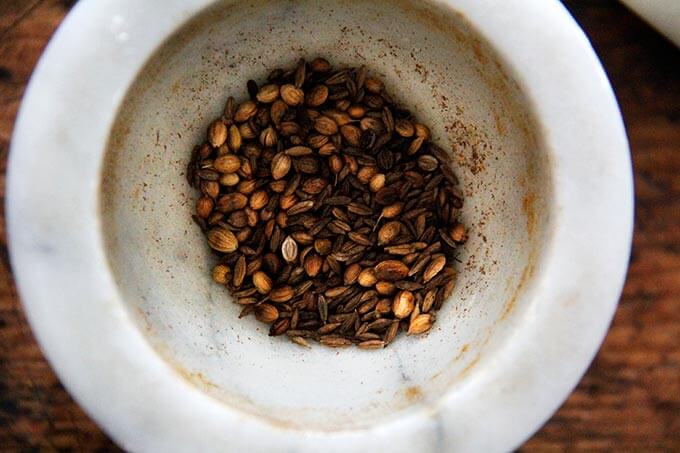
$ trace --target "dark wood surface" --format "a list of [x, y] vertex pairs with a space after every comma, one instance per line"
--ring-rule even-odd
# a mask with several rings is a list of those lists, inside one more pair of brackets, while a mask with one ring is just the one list
[[[680, 51], [614, 0], [576, 0], [564, 2], [589, 36], [613, 84], [626, 122], [635, 168], [636, 200], [636, 226], [631, 264], [625, 289], [611, 329], [599, 354], [575, 391], [548, 423], [521, 448], [525, 451], [680, 451], [680, 69]], [[64, 390], [41, 353], [27, 324], [14, 286], [5, 241], [4, 215], [0, 215], [0, 450], [61, 449], [92, 450], [113, 450], [117, 449]], [[4, 194], [4, 171], [12, 128], [23, 92], [32, 70], [47, 42], [73, 2], [53, 0], [0, 0], [0, 194]]]

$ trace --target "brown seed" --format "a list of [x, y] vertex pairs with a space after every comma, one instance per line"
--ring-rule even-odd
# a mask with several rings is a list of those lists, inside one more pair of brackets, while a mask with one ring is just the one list
[[400, 119], [395, 122], [395, 130], [400, 136], [405, 137], [411, 137], [415, 134], [415, 129], [413, 123], [404, 119]]
[[299, 157], [308, 155], [313, 154], [313, 150], [311, 148], [304, 146], [293, 146], [295, 147], [288, 148], [284, 153], [292, 157]]
[[219, 198], [217, 202], [217, 210], [224, 213], [228, 213], [233, 211], [242, 209], [246, 206], [248, 202], [248, 198], [244, 195], [240, 193], [236, 192], [234, 193], [226, 194]]
[[214, 204], [212, 198], [206, 196], [202, 196], [197, 200], [196, 207], [196, 212], [197, 216], [203, 218], [207, 218], [212, 212]]
[[357, 127], [352, 125], [346, 124], [348, 125], [343, 125], [340, 129], [341, 134], [347, 143], [351, 146], [359, 147], [362, 131]]
[[334, 121], [337, 126], [342, 126], [346, 125], [351, 122], [351, 119], [347, 113], [336, 109], [324, 110], [323, 114], [330, 118]]
[[327, 183], [326, 179], [320, 178], [311, 178], [307, 180], [302, 184], [302, 191], [309, 194], [315, 195], [320, 193], [326, 187]]
[[433, 256], [429, 264], [423, 273], [423, 281], [426, 283], [436, 276], [444, 267], [446, 263], [446, 257], [440, 253], [439, 255]]
[[212, 277], [215, 282], [221, 284], [225, 284], [229, 281], [231, 273], [231, 269], [226, 265], [222, 264], [217, 264], [212, 270]]
[[380, 314], [383, 315], [390, 313], [392, 309], [392, 301], [389, 300], [391, 299], [380, 299], [376, 305], [375, 307], [375, 311]]
[[256, 97], [259, 102], [267, 104], [272, 103], [278, 98], [279, 94], [279, 86], [274, 84], [268, 84], [261, 87], [258, 92]]
[[284, 177], [289, 172], [291, 165], [291, 158], [283, 152], [280, 152], [275, 155], [271, 163], [271, 174], [274, 179], [280, 179]]
[[269, 196], [266, 190], [258, 190], [251, 195], [249, 202], [249, 206], [254, 210], [260, 210], [268, 204], [269, 200]]
[[234, 116], [234, 121], [238, 123], [244, 122], [254, 116], [257, 112], [257, 105], [254, 101], [250, 100], [241, 104], [237, 109]]
[[242, 140], [249, 140], [255, 138], [256, 136], [255, 132], [250, 125], [251, 124], [245, 123], [243, 123], [238, 126], [239, 134]]
[[305, 271], [309, 277], [316, 277], [319, 273], [323, 264], [323, 259], [318, 255], [313, 253], [308, 255], [305, 259], [304, 263], [304, 267]]
[[430, 290], [425, 294], [422, 305], [422, 312], [425, 313], [429, 312], [432, 308], [435, 302], [437, 293], [436, 290]]
[[241, 134], [239, 128], [235, 125], [231, 125], [229, 129], [228, 140], [228, 145], [231, 151], [235, 152], [239, 150], [242, 144], [242, 139]]
[[378, 169], [374, 166], [370, 165], [368, 166], [364, 166], [359, 169], [357, 175], [357, 179], [364, 184], [368, 184], [371, 180], [378, 172]]
[[384, 341], [375, 339], [376, 340], [369, 340], [358, 343], [358, 347], [362, 348], [363, 349], [379, 349], [384, 348], [385, 344], [385, 342]]
[[296, 260], [298, 253], [298, 246], [294, 239], [290, 236], [287, 236], [283, 242], [281, 248], [281, 252], [284, 259], [288, 262], [293, 262]]
[[427, 172], [432, 172], [438, 167], [439, 163], [437, 159], [433, 156], [424, 154], [419, 156], [417, 161], [418, 167]]
[[375, 175], [371, 178], [369, 185], [370, 190], [373, 192], [377, 192], [381, 190], [385, 185], [385, 181], [386, 179], [384, 174], [380, 173]]
[[358, 263], [354, 263], [346, 267], [343, 277], [343, 283], [346, 285], [351, 285], [356, 282], [361, 271], [361, 267]]
[[237, 186], [237, 191], [242, 194], [248, 195], [252, 193], [256, 189], [257, 185], [257, 181], [241, 181]]
[[465, 242], [466, 238], [465, 228], [462, 224], [458, 223], [451, 230], [450, 235], [453, 240], [458, 243]]
[[398, 221], [390, 221], [381, 227], [378, 233], [378, 245], [383, 245], [391, 243], [398, 236], [402, 230], [402, 224]]
[[234, 270], [233, 279], [232, 283], [234, 287], [239, 288], [243, 283], [246, 275], [247, 269], [247, 265], [245, 257], [246, 256], [240, 255], [236, 262], [234, 266]]
[[354, 104], [347, 109], [347, 111], [348, 115], [353, 119], [360, 119], [366, 114], [366, 110], [362, 105]]
[[412, 312], [414, 308], [415, 304], [415, 298], [414, 294], [410, 291], [403, 290], [398, 292], [393, 299], [392, 310], [397, 318], [403, 319], [409, 316]]
[[414, 128], [416, 137], [422, 138], [425, 140], [429, 140], [430, 136], [430, 132], [429, 128], [425, 125], [420, 123], [415, 123]]
[[331, 251], [332, 244], [330, 240], [326, 239], [317, 239], [314, 243], [314, 247], [315, 251], [321, 255], [326, 255], [330, 253]]
[[314, 86], [307, 94], [306, 97], [306, 103], [311, 107], [318, 107], [325, 103], [328, 98], [329, 91], [327, 86], [322, 84]]
[[253, 274], [252, 278], [253, 284], [259, 293], [266, 294], [270, 292], [272, 288], [272, 280], [264, 272], [258, 271]]
[[427, 331], [431, 328], [433, 321], [433, 317], [429, 314], [420, 314], [411, 321], [408, 328], [408, 335], [420, 334]]
[[395, 281], [405, 278], [407, 276], [409, 269], [403, 262], [395, 260], [386, 260], [379, 263], [375, 266], [375, 272], [378, 280]]
[[336, 336], [322, 336], [319, 340], [320, 343], [326, 346], [333, 347], [345, 347], [349, 346], [353, 343], [348, 339]]
[[420, 137], [418, 137], [411, 142], [407, 151], [408, 155], [412, 155], [418, 152], [421, 148], [424, 141], [424, 138]]
[[372, 268], [366, 268], [361, 271], [358, 276], [357, 280], [359, 284], [364, 287], [371, 287], [376, 284], [378, 280], [376, 276], [376, 271]]
[[379, 295], [388, 296], [392, 295], [396, 291], [396, 287], [394, 283], [386, 281], [378, 281], [375, 286], [376, 290]]
[[239, 245], [236, 238], [232, 232], [224, 228], [217, 227], [208, 231], [207, 236], [210, 247], [218, 251], [225, 253], [230, 253], [236, 251]]
[[241, 160], [236, 156], [231, 154], [227, 154], [219, 157], [214, 161], [213, 166], [216, 170], [222, 173], [234, 173], [241, 168]]
[[228, 130], [226, 125], [220, 120], [215, 120], [210, 126], [208, 130], [208, 140], [212, 146], [216, 148], [222, 145], [226, 142], [227, 138]]
[[382, 81], [376, 78], [367, 78], [364, 83], [365, 89], [371, 93], [378, 94], [379, 94], [383, 91], [384, 87], [384, 85]]
[[320, 58], [315, 58], [310, 64], [311, 71], [323, 73], [328, 72], [331, 70], [331, 65], [326, 59], [318, 57]]
[[276, 303], [283, 303], [288, 301], [294, 297], [295, 293], [294, 289], [290, 286], [283, 286], [272, 289], [269, 294], [269, 300]]
[[279, 316], [279, 312], [277, 308], [271, 304], [263, 303], [255, 308], [255, 316], [257, 320], [264, 323], [269, 324], [277, 320]]
[[319, 133], [323, 135], [332, 135], [338, 133], [338, 126], [335, 121], [327, 116], [321, 115], [314, 123], [314, 129]]
[[290, 84], [286, 84], [280, 87], [280, 95], [282, 100], [289, 106], [293, 107], [301, 104], [304, 100], [304, 93], [301, 89], [294, 86]]
[[262, 146], [268, 147], [272, 147], [276, 145], [277, 141], [277, 135], [275, 129], [272, 127], [267, 127], [260, 133], [259, 140]]
[[273, 323], [270, 329], [269, 336], [276, 336], [283, 335], [289, 329], [290, 323], [290, 318], [280, 318]]
[[389, 219], [397, 217], [402, 211], [404, 204], [401, 202], [396, 202], [384, 207], [382, 210], [382, 217]]
[[335, 174], [339, 173], [342, 169], [344, 165], [344, 163], [342, 159], [337, 155], [336, 154], [332, 154], [328, 159], [331, 172]]
[[281, 123], [282, 119], [287, 112], [288, 111], [288, 107], [286, 103], [279, 99], [272, 104], [270, 111], [270, 118], [273, 124], [277, 125], [277, 126]]

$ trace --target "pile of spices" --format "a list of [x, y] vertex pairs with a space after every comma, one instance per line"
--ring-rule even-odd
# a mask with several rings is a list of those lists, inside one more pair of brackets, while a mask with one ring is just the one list
[[463, 201], [446, 152], [430, 141], [430, 130], [392, 100], [380, 79], [368, 75], [365, 67], [334, 70], [326, 59], [318, 58], [308, 63], [302, 59], [294, 69], [274, 69], [263, 86], [250, 79], [247, 86], [250, 99], [238, 105], [230, 96], [223, 116], [209, 125], [206, 142], [195, 148], [188, 170], [189, 183], [201, 192], [194, 217], [220, 261], [211, 272], [214, 281], [227, 287], [237, 304], [243, 305], [241, 317], [251, 314], [269, 326], [270, 336], [286, 335], [298, 345], [308, 346], [309, 339], [334, 348], [356, 344], [362, 348], [381, 348], [393, 341], [400, 329], [414, 335], [429, 331], [435, 320], [435, 313], [454, 288], [454, 260], [456, 249], [466, 238], [465, 227], [457, 221]]

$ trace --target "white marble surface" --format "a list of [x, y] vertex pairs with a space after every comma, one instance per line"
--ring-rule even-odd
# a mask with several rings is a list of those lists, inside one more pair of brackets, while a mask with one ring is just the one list
[[[321, 424], [309, 429], [244, 408], [252, 402], [217, 395], [193, 376], [176, 370], [197, 357], [182, 351], [184, 331], [172, 335], [157, 328], [163, 322], [180, 320], [182, 293], [145, 328], [141, 304], [121, 273], [133, 248], [118, 235], [113, 243], [107, 229], [118, 220], [118, 232], [141, 226], [109, 211], [126, 213], [122, 195], [107, 203], [107, 187], [116, 183], [103, 159], [118, 109], [146, 60], [171, 33], [212, 2], [208, 0], [136, 1], [81, 1], [62, 25], [39, 63], [21, 107], [10, 154], [7, 207], [11, 257], [21, 296], [32, 326], [50, 362], [72, 395], [122, 447], [135, 451], [378, 451], [389, 445], [392, 451], [500, 451], [512, 449], [537, 429], [568, 395], [592, 359], [605, 333], [618, 300], [628, 260], [632, 227], [632, 183], [629, 155], [622, 122], [607, 78], [585, 37], [559, 2], [540, 0], [502, 2], [463, 0], [437, 2], [439, 8], [458, 10], [493, 47], [535, 119], [541, 152], [549, 164], [545, 198], [550, 219], [545, 220], [538, 270], [527, 275], [527, 286], [509, 320], [495, 322], [488, 344], [481, 345], [474, 366], [451, 374], [451, 381], [434, 395], [426, 392], [405, 410], [397, 409], [389, 392], [381, 401], [395, 416], [356, 427], [331, 430]], [[422, 387], [432, 376], [417, 373], [459, 350], [433, 340], [446, 335], [435, 332], [418, 344], [405, 340], [374, 356], [354, 352], [342, 352], [341, 367], [355, 376], [370, 360], [393, 369], [396, 382], [386, 388], [399, 390], [406, 385], [399, 376], [409, 376]], [[319, 372], [329, 351], [317, 347], [309, 357], [296, 356], [307, 373]], [[252, 333], [255, 347], [275, 349], [284, 367], [286, 347]], [[272, 400], [271, 416], [281, 404], [287, 410], [301, 400], [293, 391]], [[356, 416], [356, 386], [347, 386], [345, 416]], [[306, 391], [323, 395], [323, 376], [308, 381]], [[423, 363], [411, 360], [420, 346], [432, 355]], [[500, 308], [507, 302], [499, 289], [490, 306]], [[187, 369], [215, 370], [200, 358]], [[358, 38], [347, 44], [370, 52], [372, 48]], [[422, 96], [415, 79], [408, 85], [416, 101]], [[482, 328], [481, 315], [471, 322], [470, 335]], [[305, 401], [307, 412], [319, 418], [319, 407]], [[213, 337], [217, 327], [207, 335], [215, 345], [227, 340]], [[250, 364], [266, 366], [266, 353]], [[195, 329], [187, 329], [190, 341], [198, 339]], [[223, 311], [219, 322], [228, 322], [230, 312]], [[259, 379], [254, 367], [245, 378]], [[291, 8], [290, 20], [304, 13]], [[242, 391], [239, 396], [253, 397], [252, 391]], [[516, 260], [528, 260], [521, 249]], [[141, 280], [153, 278], [142, 269]], [[245, 363], [230, 371], [247, 370]], [[370, 376], [382, 378], [378, 368]], [[217, 387], [237, 382], [227, 379]], [[199, 41], [187, 41], [188, 49]]]

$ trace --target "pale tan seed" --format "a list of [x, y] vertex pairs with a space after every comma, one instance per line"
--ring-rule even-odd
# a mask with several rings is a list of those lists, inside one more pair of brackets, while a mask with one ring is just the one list
[[221, 284], [225, 284], [229, 281], [231, 274], [231, 270], [228, 265], [223, 264], [219, 264], [212, 268], [212, 277], [215, 282]]
[[287, 262], [293, 262], [296, 260], [298, 253], [298, 246], [295, 240], [291, 236], [287, 236], [283, 242], [281, 246], [281, 250], [282, 256]]
[[236, 185], [240, 182], [240, 177], [235, 173], [224, 173], [220, 178], [220, 184], [221, 184], [228, 187], [232, 187]]
[[396, 318], [403, 319], [409, 316], [412, 312], [414, 308], [415, 304], [415, 296], [411, 291], [403, 290], [398, 292], [395, 296], [393, 300], [392, 310]]
[[433, 319], [430, 314], [420, 314], [414, 319], [410, 322], [407, 333], [410, 335], [420, 334], [426, 332], [432, 327]]
[[280, 95], [282, 100], [289, 106], [296, 106], [301, 104], [304, 100], [304, 92], [300, 89], [291, 84], [286, 84], [280, 87]]
[[213, 166], [216, 170], [222, 173], [234, 173], [238, 171], [241, 167], [241, 160], [236, 156], [231, 154], [227, 154], [219, 157], [214, 161]]
[[418, 137], [411, 142], [407, 151], [407, 154], [412, 155], [418, 152], [422, 146], [424, 142], [425, 139], [422, 137]]
[[423, 282], [426, 283], [436, 276], [444, 267], [446, 263], [446, 257], [441, 254], [433, 257], [423, 273]]
[[266, 294], [270, 292], [272, 288], [272, 284], [273, 284], [271, 279], [268, 275], [261, 271], [258, 271], [253, 274], [252, 278], [253, 284], [259, 293]]
[[279, 316], [279, 312], [277, 308], [270, 304], [264, 303], [255, 307], [255, 316], [258, 321], [268, 324], [270, 324], [276, 320], [277, 320]]
[[376, 284], [378, 280], [376, 276], [376, 271], [372, 268], [366, 268], [361, 271], [358, 276], [357, 281], [362, 287], [371, 287]]
[[267, 104], [272, 103], [279, 97], [279, 86], [275, 84], [266, 84], [260, 88], [256, 96], [256, 97], [259, 102]]
[[390, 313], [392, 309], [392, 301], [390, 301], [390, 299], [385, 298], [379, 300], [375, 307], [375, 311], [380, 314], [382, 315]]
[[357, 179], [364, 184], [368, 184], [371, 180], [378, 172], [377, 167], [371, 165], [367, 166], [364, 166], [359, 169], [357, 173]]
[[386, 179], [384, 174], [380, 173], [375, 175], [371, 178], [369, 185], [369, 189], [374, 193], [380, 191], [385, 185], [385, 181]]
[[300, 336], [294, 336], [290, 338], [291, 342], [292, 342], [300, 346], [307, 348], [311, 348], [310, 344], [308, 343], [306, 339]]
[[280, 179], [287, 175], [290, 169], [291, 165], [291, 158], [283, 152], [280, 152], [275, 155], [271, 163], [271, 174], [274, 179]]
[[228, 132], [227, 126], [220, 120], [216, 120], [209, 126], [208, 133], [208, 140], [212, 146], [216, 148], [222, 145], [226, 142], [227, 138]]
[[231, 231], [221, 227], [217, 227], [208, 231], [207, 236], [210, 247], [218, 251], [225, 253], [231, 253], [238, 249], [238, 241], [235, 236]]

